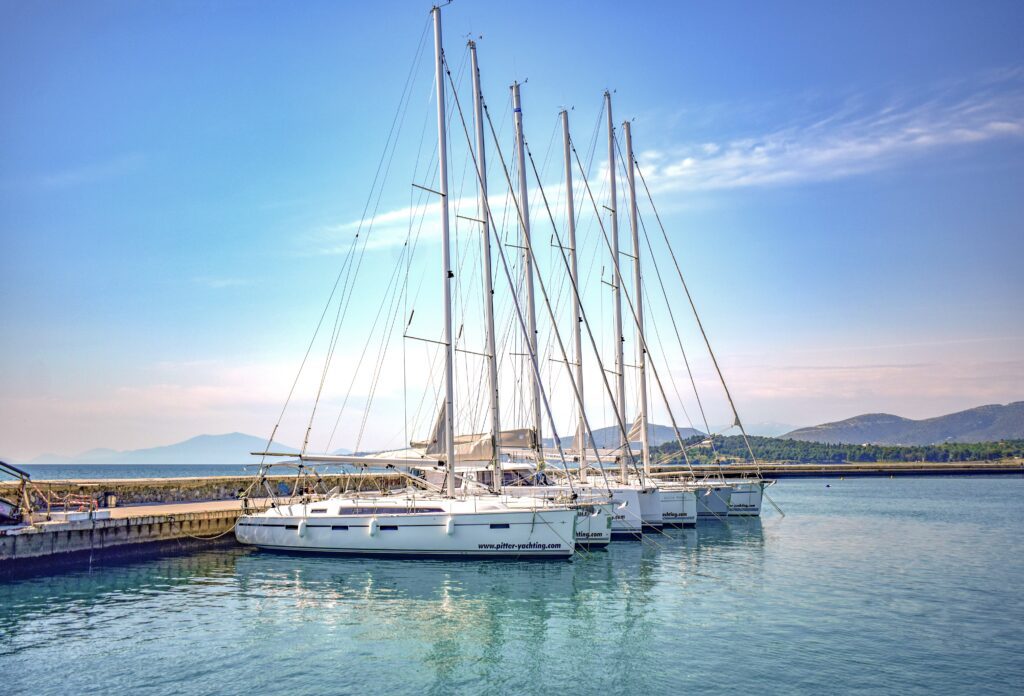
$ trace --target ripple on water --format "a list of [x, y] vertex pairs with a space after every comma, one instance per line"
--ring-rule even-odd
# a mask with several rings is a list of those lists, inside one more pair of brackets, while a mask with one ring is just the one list
[[399, 693], [589, 692], [644, 693], [729, 690], [765, 693], [877, 692], [902, 693], [1015, 692], [1024, 679], [1019, 631], [1024, 605], [1016, 590], [1024, 569], [1020, 478], [874, 479], [782, 482], [770, 492], [789, 514], [670, 532], [645, 544], [621, 543], [570, 563], [466, 563], [298, 557], [233, 548], [0, 584], [0, 673], [13, 693], [48, 694], [104, 688], [143, 693]]

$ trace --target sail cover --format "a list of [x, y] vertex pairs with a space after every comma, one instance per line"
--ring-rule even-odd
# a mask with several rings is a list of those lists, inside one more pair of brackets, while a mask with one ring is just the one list
[[446, 404], [443, 403], [428, 440], [424, 442], [411, 442], [412, 446], [416, 448], [425, 448], [426, 455], [444, 455], [447, 449], [446, 410]]
[[[491, 435], [488, 433], [456, 435], [454, 445], [456, 461], [487, 461], [495, 455]], [[444, 457], [446, 452], [445, 407], [443, 404], [427, 441], [415, 441], [411, 443], [412, 447], [425, 450], [425, 455]], [[500, 448], [517, 449], [536, 449], [537, 443], [536, 432], [530, 428], [501, 430], [497, 439]]]
[[628, 433], [627, 438], [628, 442], [634, 442], [642, 440], [643, 428], [642, 417], [638, 415], [632, 425]]

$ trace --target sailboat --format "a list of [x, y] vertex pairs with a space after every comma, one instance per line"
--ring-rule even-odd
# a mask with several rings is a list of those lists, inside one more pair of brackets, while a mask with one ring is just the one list
[[[633, 429], [640, 435], [644, 474], [647, 480], [654, 480], [662, 502], [663, 516], [667, 515], [673, 526], [693, 526], [697, 519], [721, 520], [729, 516], [759, 516], [765, 483], [760, 477], [741, 480], [709, 479], [698, 481], [691, 471], [690, 477], [652, 478], [650, 464], [646, 377], [648, 348], [644, 323], [643, 304], [644, 298], [638, 223], [637, 191], [635, 177], [637, 166], [633, 151], [631, 122], [623, 121], [622, 127], [625, 143], [633, 263], [635, 296], [630, 304], [639, 345], [638, 349], [639, 413]], [[733, 413], [735, 425], [740, 428], [752, 459], [753, 453], [734, 404], [694, 306], [694, 313]], [[679, 431], [670, 405], [655, 371], [654, 375], [662, 394], [681, 452], [685, 454], [685, 445]], [[614, 171], [614, 152], [610, 150], [610, 169]], [[614, 266], [619, 283], [617, 248]], [[689, 298], [689, 293], [680, 273], [680, 280]], [[610, 104], [609, 97], [609, 132], [611, 129]], [[613, 212], [612, 233], [616, 235]]]
[[[555, 236], [572, 288], [572, 352], [564, 346], [542, 276], [536, 269], [531, 233], [520, 83], [511, 86], [519, 192], [501, 158], [520, 231], [523, 300], [519, 297], [488, 200], [480, 78], [475, 41], [468, 44], [473, 83], [475, 143], [471, 139], [443, 52], [440, 8], [432, 12], [438, 136], [438, 190], [413, 185], [439, 197], [443, 284], [443, 335], [436, 343], [443, 346], [443, 400], [431, 437], [406, 450], [361, 456], [306, 453], [305, 443], [298, 460], [306, 464], [348, 464], [360, 467], [388, 466], [405, 473], [409, 485], [372, 494], [340, 492], [276, 504], [264, 513], [242, 516], [235, 534], [241, 542], [269, 548], [327, 552], [418, 556], [509, 556], [570, 557], [576, 547], [600, 548], [613, 539], [637, 539], [666, 527], [694, 526], [698, 520], [759, 514], [764, 481], [698, 478], [691, 472], [653, 472], [648, 432], [648, 347], [645, 331], [635, 169], [630, 122], [624, 122], [632, 252], [634, 297], [630, 301], [620, 268], [616, 187], [616, 145], [610, 94], [605, 91], [610, 191], [610, 236], [600, 224], [613, 263], [614, 369], [605, 369], [581, 302], [576, 254], [574, 199], [568, 111], [561, 111], [565, 165], [568, 245]], [[479, 220], [482, 238], [484, 321], [487, 365], [488, 429], [482, 434], [456, 435], [452, 315], [445, 79], [447, 74], [466, 136], [479, 190]], [[514, 315], [525, 343], [531, 428], [503, 431], [499, 409], [491, 250], [492, 236], [510, 288]], [[542, 382], [535, 304], [538, 288], [548, 315], [569, 378], [578, 419], [573, 447], [566, 452], [557, 436], [549, 395]], [[585, 325], [619, 433], [619, 447], [598, 449], [584, 404], [582, 332]], [[625, 365], [622, 297], [628, 301], [638, 341], [637, 366]], [[625, 368], [636, 367], [638, 383], [637, 419], [627, 428]], [[685, 458], [686, 449], [653, 361], [649, 365]], [[554, 437], [555, 448], [544, 448], [545, 415]], [[600, 223], [600, 215], [577, 153], [575, 158]], [[553, 461], [561, 462], [562, 471], [547, 466]], [[260, 452], [262, 456], [287, 456], [283, 453]], [[545, 195], [534, 163], [540, 194]], [[639, 453], [630, 443], [639, 437]], [[606, 375], [614, 374], [614, 389]]]
[[[241, 515], [235, 528], [236, 538], [241, 543], [268, 549], [343, 554], [425, 557], [464, 557], [570, 558], [575, 550], [576, 508], [543, 498], [505, 496], [456, 490], [454, 416], [452, 308], [448, 189], [445, 67], [440, 7], [432, 8], [438, 137], [439, 185], [443, 287], [444, 402], [440, 420], [439, 455], [435, 466], [445, 471], [444, 489], [408, 489], [369, 494], [361, 492], [346, 494], [337, 491], [323, 499], [305, 500], [274, 506], [264, 512]], [[341, 463], [361, 465], [387, 465], [404, 468], [423, 465], [422, 459], [404, 458], [388, 459], [338, 455], [315, 455], [303, 453], [298, 456], [303, 463]], [[284, 453], [262, 452], [265, 457]], [[493, 341], [493, 318], [489, 328]]]
[[[616, 376], [615, 405], [621, 435], [620, 448], [622, 453], [629, 452], [630, 443], [639, 439], [642, 468], [636, 467], [629, 476], [623, 459], [620, 482], [648, 494], [640, 496], [643, 527], [657, 529], [660, 525], [672, 527], [694, 526], [698, 519], [720, 521], [730, 516], [759, 516], [767, 482], [759, 476], [743, 479], [726, 479], [722, 470], [719, 477], [705, 477], [698, 479], [691, 469], [688, 474], [678, 473], [669, 477], [652, 475], [648, 428], [647, 371], [650, 366], [681, 450], [685, 458], [686, 448], [670, 404], [653, 363], [648, 367], [649, 349], [644, 321], [644, 294], [638, 219], [637, 190], [635, 176], [638, 167], [633, 151], [631, 122], [625, 121], [621, 125], [624, 138], [632, 250], [627, 256], [632, 257], [634, 294], [631, 300], [623, 290], [624, 282], [619, 263], [616, 185], [616, 155], [610, 93], [605, 91], [609, 147], [608, 151], [610, 239], [608, 243], [613, 272], [612, 280], [616, 354], [614, 372]], [[622, 295], [627, 298], [637, 337], [637, 417], [628, 433], [624, 429], [625, 416], [624, 389], [625, 362], [623, 358]], [[757, 464], [740, 419], [688, 291], [666, 235], [665, 239], [680, 279], [734, 416], [734, 424], [740, 428], [752, 459]]]

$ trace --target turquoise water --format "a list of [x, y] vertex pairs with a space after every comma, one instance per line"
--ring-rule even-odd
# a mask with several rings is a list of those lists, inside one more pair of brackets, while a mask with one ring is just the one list
[[649, 544], [624, 542], [572, 562], [428, 562], [301, 557], [230, 549], [0, 583], [0, 679], [9, 694], [51, 694], [106, 690], [146, 694], [606, 693], [641, 694], [686, 693], [1020, 693], [1024, 682], [1024, 601], [1019, 590], [1024, 574], [1024, 478], [971, 477], [784, 481], [770, 491], [788, 514], [670, 533]]

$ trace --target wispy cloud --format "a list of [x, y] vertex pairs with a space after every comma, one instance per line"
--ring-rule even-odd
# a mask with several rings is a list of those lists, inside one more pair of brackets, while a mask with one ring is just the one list
[[440, 235], [440, 227], [435, 221], [437, 217], [437, 203], [430, 203], [419, 206], [409, 206], [381, 213], [365, 219], [324, 226], [314, 232], [315, 241], [311, 248], [318, 254], [346, 254], [356, 240], [355, 234], [361, 235], [359, 243], [365, 245], [367, 250], [372, 250], [396, 247], [415, 237], [425, 240], [436, 238]]
[[[934, 89], [882, 100], [870, 94], [852, 95], [827, 110], [807, 108], [772, 130], [714, 142], [705, 139], [639, 152], [638, 157], [647, 182], [656, 192], [705, 191], [825, 181], [860, 175], [900, 166], [923, 156], [952, 152], [956, 149], [998, 140], [1024, 138], [1024, 69], [1013, 68], [982, 74], [972, 81], [948, 84]], [[425, 206], [409, 206], [380, 213], [370, 218], [325, 226], [315, 231], [312, 249], [319, 254], [345, 253], [356, 231], [372, 230], [366, 249], [384, 249], [401, 245], [421, 224], [420, 236], [424, 241], [439, 237], [433, 200]], [[476, 212], [475, 198], [452, 199], [453, 207]], [[593, 183], [606, 177], [607, 163], [598, 163]], [[491, 206], [496, 211], [503, 209], [505, 197], [492, 195]], [[757, 111], [748, 104], [736, 111]], [[590, 212], [586, 204], [580, 212]], [[550, 191], [561, 184], [553, 182]], [[531, 201], [539, 197], [534, 190]]]
[[[367, 218], [334, 225], [326, 225], [314, 231], [312, 249], [315, 254], [343, 254], [350, 250], [357, 232], [368, 251], [394, 248], [403, 245], [408, 240], [416, 240], [420, 243], [436, 241], [440, 238], [440, 228], [438, 206], [434, 200], [423, 203], [383, 212]], [[476, 197], [451, 198], [449, 212], [451, 226], [476, 225], [480, 215]], [[503, 195], [489, 196], [489, 204], [493, 216], [500, 221], [503, 217], [514, 222], [516, 218], [512, 202]], [[539, 198], [539, 191], [535, 190], [528, 194], [532, 200]]]
[[769, 132], [717, 142], [687, 143], [641, 154], [640, 160], [649, 184], [658, 191], [727, 189], [832, 180], [892, 168], [922, 156], [949, 152], [955, 148], [1003, 139], [1024, 137], [1024, 83], [1019, 72], [1011, 71], [967, 90], [961, 85], [872, 105], [868, 94], [850, 98], [841, 106], [824, 113], [810, 114]]
[[145, 158], [143, 154], [136, 152], [124, 154], [105, 160], [69, 167], [38, 176], [33, 181], [38, 187], [46, 189], [62, 189], [91, 184], [125, 175], [138, 170], [144, 162]]

